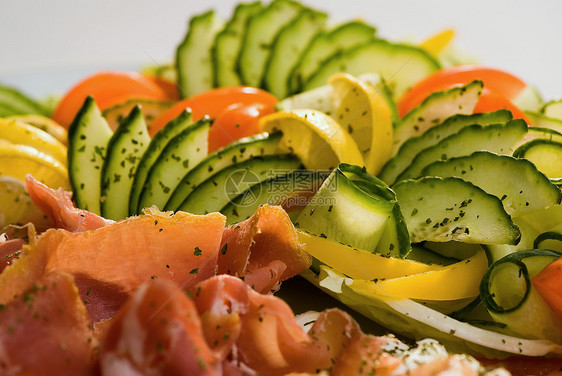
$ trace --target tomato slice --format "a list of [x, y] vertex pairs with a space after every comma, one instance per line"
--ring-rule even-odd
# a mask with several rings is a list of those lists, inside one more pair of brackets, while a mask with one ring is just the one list
[[133, 97], [165, 100], [169, 98], [164, 91], [154, 82], [141, 74], [134, 72], [100, 72], [88, 77], [81, 81], [68, 91], [58, 105], [53, 114], [53, 120], [65, 127], [68, 128], [82, 105], [87, 96], [93, 96], [99, 108], [104, 109]]
[[153, 121], [150, 130], [150, 134], [153, 135], [167, 124], [171, 120], [180, 114], [186, 108], [191, 108], [194, 121], [206, 115], [215, 118], [221, 114], [228, 107], [235, 104], [245, 105], [258, 104], [262, 104], [266, 106], [273, 106], [277, 102], [277, 98], [268, 92], [255, 88], [249, 87], [225, 87], [211, 90], [181, 101], [176, 104]]
[[155, 76], [148, 74], [143, 74], [146, 78], [150, 80], [162, 89], [166, 93], [168, 100], [173, 101], [177, 101], [180, 99], [178, 86], [175, 82]]
[[540, 272], [533, 277], [532, 278], [532, 284], [551, 308], [561, 319], [562, 317], [562, 258], [559, 258], [548, 265]]
[[209, 133], [209, 153], [210, 153], [238, 139], [260, 133], [259, 123], [259, 119], [264, 116], [274, 112], [274, 106], [261, 103], [246, 105], [237, 103], [228, 107], [217, 117]]
[[[439, 71], [427, 77], [416, 84], [402, 96], [398, 104], [398, 110], [401, 117], [420, 104], [428, 96], [432, 93], [438, 91], [446, 90], [456, 86], [464, 85], [474, 80], [481, 80], [487, 90], [503, 97], [506, 101], [500, 101], [496, 95], [494, 98], [486, 97], [479, 99], [483, 102], [490, 101], [489, 103], [480, 104], [481, 109], [486, 107], [487, 111], [503, 108], [516, 108], [511, 102], [515, 100], [520, 93], [527, 87], [526, 83], [517, 77], [504, 71], [493, 68], [470, 65], [464, 65], [447, 68]], [[493, 107], [494, 100], [503, 106], [507, 106], [506, 102], [510, 102], [509, 107]], [[521, 113], [521, 111], [517, 109], [517, 112]]]

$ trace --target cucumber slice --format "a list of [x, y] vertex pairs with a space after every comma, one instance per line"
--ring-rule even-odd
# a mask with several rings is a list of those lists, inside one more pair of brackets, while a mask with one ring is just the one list
[[320, 12], [310, 9], [304, 9], [298, 16], [282, 29], [276, 37], [269, 57], [266, 66], [264, 76], [264, 88], [273, 94], [278, 98], [285, 98], [289, 93], [289, 77], [299, 58], [310, 42], [323, 28], [327, 17], [325, 13]]
[[[254, 185], [230, 201], [226, 206], [221, 209], [221, 213], [227, 216], [227, 224], [230, 224], [243, 221], [251, 217], [259, 207], [264, 204], [273, 205], [282, 205], [285, 209], [297, 207], [303, 207], [309, 196], [318, 190], [318, 188], [327, 177], [327, 173], [305, 170], [296, 170], [288, 174], [277, 176]], [[292, 211], [287, 211], [291, 215]]]
[[279, 175], [283, 175], [301, 166], [301, 162], [296, 156], [289, 154], [282, 155], [268, 155], [261, 157], [256, 156], [245, 161], [238, 163], [232, 165], [219, 171], [197, 186], [178, 208], [180, 210], [196, 214], [206, 214], [210, 212], [220, 211], [223, 208], [233, 199], [253, 185], [258, 184], [267, 179]]
[[550, 207], [559, 204], [562, 199], [562, 192], [528, 160], [515, 158], [483, 151], [474, 153], [469, 156], [454, 158], [444, 161], [438, 161], [429, 165], [422, 170], [422, 176], [437, 176], [442, 177], [455, 176], [472, 183], [488, 193], [500, 198], [507, 213], [513, 216], [520, 216], [530, 212]]
[[129, 208], [129, 215], [136, 215], [142, 208], [139, 209], [139, 199], [151, 167], [152, 167], [159, 158], [163, 150], [170, 141], [172, 139], [193, 124], [191, 110], [186, 110], [168, 123], [165, 127], [158, 132], [156, 134], [150, 142], [147, 149], [140, 160], [133, 182], [128, 204]]
[[87, 98], [68, 129], [68, 163], [69, 177], [73, 193], [73, 198], [78, 208], [84, 209], [99, 215], [101, 214], [100, 200], [101, 192], [101, 172], [106, 154], [106, 147], [113, 133], [97, 106], [92, 96]]
[[190, 20], [187, 34], [176, 50], [176, 64], [178, 84], [180, 91], [180, 95], [184, 98], [189, 97], [195, 94], [209, 90], [213, 87], [214, 81], [213, 77], [212, 48], [217, 32], [221, 29], [222, 23], [212, 10], [205, 13], [195, 16]]
[[107, 147], [107, 154], [102, 168], [101, 181], [101, 213], [104, 218], [119, 220], [126, 218], [129, 213], [128, 206], [131, 190], [138, 165], [150, 142], [147, 128], [140, 106], [135, 106], [128, 117], [123, 120], [109, 141]]
[[497, 123], [503, 123], [513, 119], [510, 111], [506, 110], [499, 110], [499, 111], [469, 115], [455, 115], [448, 118], [441, 124], [430, 128], [422, 135], [409, 138], [402, 144], [396, 155], [387, 162], [380, 174], [379, 177], [388, 184], [393, 184], [400, 173], [405, 170], [419, 152], [427, 148], [436, 144], [441, 140], [459, 131], [467, 125], [478, 124], [484, 126]]
[[19, 114], [18, 110], [4, 103], [0, 103], [0, 117], [5, 117], [10, 116], [19, 115]]
[[[394, 193], [382, 182], [359, 167], [342, 163], [331, 174], [298, 217], [295, 225], [313, 234], [360, 249], [376, 252], [390, 217], [394, 218], [396, 202]], [[405, 257], [410, 250], [409, 240], [400, 243], [396, 238], [392, 248], [384, 250], [396, 257]], [[386, 242], [390, 242], [391, 234], [387, 234]], [[399, 237], [395, 231], [394, 236]]]
[[562, 99], [557, 99], [559, 100], [554, 100], [546, 103], [540, 110], [540, 114], [541, 113], [547, 117], [559, 120], [562, 120]]
[[258, 1], [250, 3], [241, 3], [236, 6], [232, 17], [222, 30], [216, 35], [213, 52], [214, 82], [214, 87], [237, 86], [241, 85], [241, 82], [236, 64], [239, 55], [246, 26], [248, 19], [262, 9], [261, 3]]
[[347, 23], [343, 24], [328, 32], [324, 32], [317, 35], [306, 48], [299, 61], [291, 73], [289, 81], [289, 93], [295, 93], [300, 92], [304, 84], [315, 72], [321, 68], [322, 64], [330, 58], [346, 50], [374, 39], [375, 28], [360, 21], [352, 21]]
[[451, 158], [469, 155], [478, 150], [485, 150], [501, 154], [512, 154], [514, 145], [527, 133], [527, 125], [522, 119], [516, 119], [503, 124], [494, 124], [486, 126], [474, 125], [466, 126], [457, 133], [442, 140], [435, 145], [425, 149], [416, 155], [409, 167], [402, 172], [397, 178], [396, 181], [419, 177], [426, 166], [436, 161], [443, 160], [447, 160]]
[[272, 42], [274, 41], [280, 30], [295, 18], [303, 8], [298, 2], [290, 0], [274, 0], [265, 8], [260, 12], [250, 17], [246, 25], [246, 29], [238, 61], [239, 75], [243, 84], [259, 88], [262, 84], [266, 66], [269, 57], [273, 46]]
[[238, 140], [215, 152], [209, 155], [185, 175], [172, 194], [165, 207], [165, 210], [177, 211], [182, 203], [193, 191], [198, 185], [217, 172], [236, 163], [244, 161], [256, 156], [262, 156], [275, 154], [282, 135], [280, 132], [269, 135], [266, 133]]
[[547, 265], [561, 256], [557, 251], [537, 250], [520, 251], [509, 255], [493, 263], [484, 275], [480, 287], [480, 295], [481, 299], [494, 321], [505, 324], [515, 333], [525, 338], [536, 339], [546, 339], [558, 343], [562, 342], [562, 321], [551, 309], [532, 285], [530, 279], [539, 272]]
[[149, 171], [139, 197], [138, 214], [142, 213], [142, 209], [154, 205], [160, 209], [163, 209], [170, 196], [181, 180], [183, 176], [201, 161], [206, 156], [208, 147], [208, 134], [210, 127], [209, 117], [205, 117], [185, 129], [170, 140], [152, 166]]
[[452, 88], [446, 91], [435, 92], [429, 96], [418, 106], [403, 117], [396, 127], [394, 137], [393, 154], [396, 154], [402, 144], [412, 137], [421, 135], [432, 127], [442, 123], [444, 119], [448, 118], [456, 114], [471, 114], [480, 96], [483, 86], [482, 81], [474, 81], [464, 86]]
[[513, 155], [518, 158], [524, 158], [530, 161], [543, 173], [550, 178], [555, 179], [562, 178], [562, 142], [558, 142], [544, 139], [537, 139], [526, 143], [516, 149]]
[[16, 89], [8, 86], [0, 85], [0, 105], [4, 108], [0, 112], [5, 112], [6, 114], [1, 116], [12, 115], [40, 114], [38, 115], [50, 116], [49, 111], [37, 102]]
[[392, 91], [394, 99], [399, 98], [413, 84], [440, 68], [439, 63], [431, 56], [423, 50], [413, 46], [401, 44], [395, 44], [381, 40], [376, 40], [352, 48], [332, 57], [324, 63], [320, 69], [310, 77], [303, 87], [305, 91], [324, 85], [333, 73], [344, 72], [356, 75], [369, 72], [375, 72], [381, 74]]
[[552, 229], [539, 235], [534, 241], [534, 248], [546, 249], [553, 250], [558, 252], [562, 252], [562, 223]]
[[441, 178], [433, 177], [425, 177], [418, 180], [408, 180], [400, 182], [393, 187], [402, 209], [412, 242], [430, 241], [439, 242], [455, 241], [480, 244], [515, 244], [519, 242], [520, 234], [519, 230], [505, 211], [501, 202], [498, 198], [487, 193], [479, 187], [456, 177]]
[[103, 111], [102, 114], [108, 123], [111, 129], [116, 130], [121, 122], [125, 119], [136, 106], [141, 106], [147, 128], [150, 129], [153, 120], [173, 105], [174, 102], [142, 98], [136, 98], [134, 99], [130, 99], [124, 102], [111, 107]]
[[554, 130], [559, 133], [562, 133], [562, 120], [554, 118], [549, 117], [541, 113], [528, 111], [525, 111], [525, 114], [529, 120], [530, 124], [538, 127], [547, 128]]

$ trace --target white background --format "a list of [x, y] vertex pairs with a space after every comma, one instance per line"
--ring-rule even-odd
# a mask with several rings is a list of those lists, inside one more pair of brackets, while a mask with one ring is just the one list
[[[17, 0], [1, 0], [0, 5], [0, 82], [16, 85], [30, 94], [41, 95], [53, 92], [61, 93], [80, 77], [98, 69], [121, 69], [171, 61], [177, 44], [184, 36], [189, 16], [213, 8], [224, 18], [229, 18], [236, 1], [229, 0], [214, 1], [172, 0], [153, 1], [145, 0], [75, 0], [45, 1]], [[362, 18], [378, 27], [379, 35], [396, 41], [402, 40], [420, 41], [436, 32], [453, 26], [457, 32], [456, 45], [478, 58], [481, 63], [507, 70], [536, 86], [546, 99], [562, 98], [562, 0], [537, 1], [451, 0], [398, 1], [336, 0], [305, 0], [306, 5], [330, 12], [332, 22], [341, 22], [354, 18]]]

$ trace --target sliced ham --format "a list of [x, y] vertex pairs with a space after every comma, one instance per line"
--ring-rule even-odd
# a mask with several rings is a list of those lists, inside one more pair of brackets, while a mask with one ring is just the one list
[[93, 333], [87, 313], [81, 301], [71, 275], [59, 272], [53, 272], [45, 275], [42, 279], [37, 281], [32, 288], [25, 291], [10, 303], [0, 310], [0, 374], [5, 376], [20, 375], [50, 376], [55, 375], [95, 375], [95, 354], [93, 350], [95, 345]]
[[207, 345], [196, 308], [192, 300], [188, 299], [183, 291], [170, 281], [156, 280], [141, 286], [133, 296], [111, 322], [106, 331], [100, 352], [100, 361], [102, 374], [107, 376], [152, 375], [181, 376], [185, 375], [204, 376], [220, 375], [220, 363]]
[[38, 208], [51, 219], [57, 228], [62, 228], [70, 231], [77, 232], [96, 229], [113, 222], [113, 221], [105, 219], [91, 212], [76, 208], [72, 201], [72, 194], [60, 188], [57, 190], [52, 189], [41, 183], [30, 175], [26, 175], [26, 187], [31, 199]]
[[228, 274], [246, 278], [248, 274], [249, 282], [259, 292], [267, 292], [276, 286], [277, 282], [287, 279], [308, 268], [312, 262], [311, 258], [302, 248], [298, 241], [296, 231], [287, 214], [281, 207], [264, 205], [260, 207], [252, 217], [238, 224], [232, 225], [226, 228], [223, 237], [218, 262], [218, 274]]

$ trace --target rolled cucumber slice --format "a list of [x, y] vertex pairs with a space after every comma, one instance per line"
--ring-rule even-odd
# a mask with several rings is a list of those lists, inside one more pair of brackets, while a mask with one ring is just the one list
[[[316, 235], [357, 248], [376, 253], [382, 238], [384, 245], [384, 252], [396, 257], [405, 257], [411, 249], [407, 233], [396, 230], [396, 226], [404, 223], [399, 220], [394, 220], [395, 212], [397, 206], [394, 193], [384, 183], [357, 166], [341, 163], [331, 174], [301, 213], [296, 221], [296, 226]], [[406, 239], [399, 239], [400, 235]], [[394, 221], [388, 221], [392, 217]], [[387, 226], [391, 229], [386, 231]]]
[[239, 75], [243, 84], [259, 88], [262, 84], [267, 62], [273, 47], [273, 42], [280, 30], [295, 18], [303, 8], [298, 2], [291, 0], [274, 0], [269, 5], [259, 12], [250, 17], [247, 23], [238, 61]]
[[558, 252], [562, 252], [562, 224], [560, 224], [550, 230], [539, 235], [534, 241], [534, 248], [546, 249], [553, 250]]
[[439, 63], [422, 49], [410, 45], [396, 44], [381, 40], [374, 40], [347, 50], [340, 54], [335, 55], [324, 63], [320, 69], [305, 83], [303, 90], [309, 90], [324, 85], [330, 76], [339, 72], [345, 72], [354, 75], [371, 72], [375, 72], [382, 75], [393, 94], [394, 99], [398, 98], [413, 84], [440, 68]]
[[350, 48], [367, 42], [373, 40], [376, 29], [372, 26], [359, 21], [352, 21], [341, 25], [329, 31], [318, 34], [311, 42], [301, 56], [299, 61], [291, 73], [289, 83], [289, 88], [290, 94], [300, 92], [304, 84], [316, 71], [320, 69], [323, 63], [330, 58]]
[[151, 168], [155, 163], [170, 140], [193, 124], [191, 111], [186, 110], [171, 121], [153, 137], [147, 149], [140, 160], [133, 182], [129, 199], [129, 215], [135, 215], [140, 212], [139, 207], [139, 201], [141, 194], [146, 182], [147, 177]]
[[129, 215], [128, 205], [134, 178], [140, 161], [150, 142], [150, 138], [141, 108], [138, 106], [133, 108], [129, 116], [122, 121], [109, 141], [107, 147], [107, 154], [102, 168], [101, 187], [101, 213], [103, 217], [114, 220], [120, 220], [125, 218]]
[[562, 199], [562, 191], [555, 185], [528, 160], [482, 151], [473, 153], [469, 156], [454, 158], [444, 161], [438, 161], [429, 165], [422, 170], [422, 176], [437, 176], [442, 177], [455, 176], [472, 183], [488, 193], [500, 198], [507, 213], [513, 216], [520, 216], [530, 212], [551, 207], [560, 203]]
[[178, 85], [180, 93], [183, 98], [189, 97], [195, 94], [209, 90], [213, 87], [214, 81], [213, 77], [212, 50], [216, 34], [222, 27], [222, 22], [215, 14], [212, 10], [205, 13], [195, 16], [190, 20], [187, 34], [176, 50], [176, 66], [178, 78]]
[[210, 121], [208, 117], [205, 117], [185, 129], [170, 140], [149, 170], [139, 198], [138, 210], [139, 215], [143, 208], [149, 207], [153, 205], [162, 210], [174, 190], [184, 176], [206, 156], [208, 148], [208, 134], [210, 127]]
[[113, 133], [100, 111], [92, 97], [87, 97], [83, 105], [74, 119], [68, 130], [68, 163], [69, 177], [73, 193], [73, 198], [78, 208], [84, 209], [99, 215], [101, 214], [100, 198], [101, 194], [101, 173], [107, 150], [107, 145]]
[[426, 177], [416, 180], [407, 180], [400, 182], [393, 186], [397, 199], [401, 206], [409, 233], [412, 242], [430, 241], [439, 242], [455, 241], [480, 244], [518, 244], [520, 236], [520, 231], [505, 211], [501, 202], [498, 198], [485, 192], [480, 188], [459, 178], [453, 177], [442, 178], [434, 177]]
[[282, 29], [276, 37], [269, 57], [266, 66], [264, 77], [264, 88], [280, 99], [287, 97], [289, 93], [289, 81], [290, 75], [303, 51], [306, 49], [310, 42], [323, 28], [327, 18], [327, 14], [310, 9], [305, 9], [292, 21]]
[[548, 102], [540, 109], [540, 113], [544, 114], [547, 117], [555, 119], [562, 120], [562, 99], [557, 99], [559, 100], [555, 100]]
[[562, 321], [552, 310], [532, 285], [530, 279], [553, 261], [562, 256], [559, 252], [535, 249], [517, 252], [509, 255], [493, 263], [484, 275], [480, 287], [480, 296], [483, 303], [494, 320], [507, 326], [512, 332], [525, 338], [534, 339], [546, 339], [558, 343], [562, 342]]
[[291, 154], [284, 154], [282, 155], [275, 155], [257, 156], [222, 169], [198, 185], [187, 197], [180, 206], [179, 210], [186, 211], [195, 214], [205, 214], [211, 212], [219, 211], [223, 208], [232, 200], [252, 186], [273, 177], [285, 174], [302, 166], [299, 158]]
[[445, 138], [435, 145], [425, 149], [416, 155], [409, 167], [402, 172], [397, 178], [396, 181], [419, 177], [422, 173], [423, 168], [436, 161], [443, 160], [447, 160], [451, 158], [469, 155], [476, 151], [483, 150], [494, 152], [500, 154], [512, 154], [514, 147], [517, 143], [527, 132], [527, 126], [524, 120], [516, 119], [503, 124], [494, 124], [486, 126], [474, 125], [466, 126], [457, 133]]
[[379, 176], [384, 181], [388, 184], [393, 184], [400, 173], [405, 170], [419, 152], [427, 148], [436, 144], [441, 140], [459, 131], [467, 125], [478, 124], [484, 126], [494, 124], [504, 123], [512, 119], [511, 111], [506, 110], [498, 110], [500, 111], [467, 115], [460, 114], [449, 117], [442, 123], [436, 126], [429, 128], [426, 132], [419, 136], [414, 136], [408, 139], [403, 143], [395, 156], [391, 158], [383, 168]]
[[245, 138], [238, 140], [219, 150], [209, 155], [185, 175], [172, 194], [165, 207], [165, 210], [177, 211], [183, 202], [196, 188], [200, 184], [214, 174], [223, 169], [237, 163], [242, 162], [256, 156], [262, 156], [275, 154], [282, 134], [278, 133], [270, 134], [265, 133], [250, 137]]
[[393, 154], [395, 155], [404, 142], [412, 137], [418, 136], [422, 134], [432, 127], [441, 124], [443, 120], [457, 114], [471, 114], [480, 96], [483, 86], [482, 81], [474, 81], [464, 86], [457, 87], [444, 91], [436, 92], [427, 97], [422, 103], [403, 117], [396, 127], [394, 134]]
[[258, 1], [255, 2], [238, 4], [235, 9], [232, 17], [221, 31], [216, 36], [213, 49], [214, 87], [237, 86], [241, 85], [241, 81], [238, 75], [237, 60], [241, 48], [247, 21], [252, 16], [261, 10], [263, 5]]

